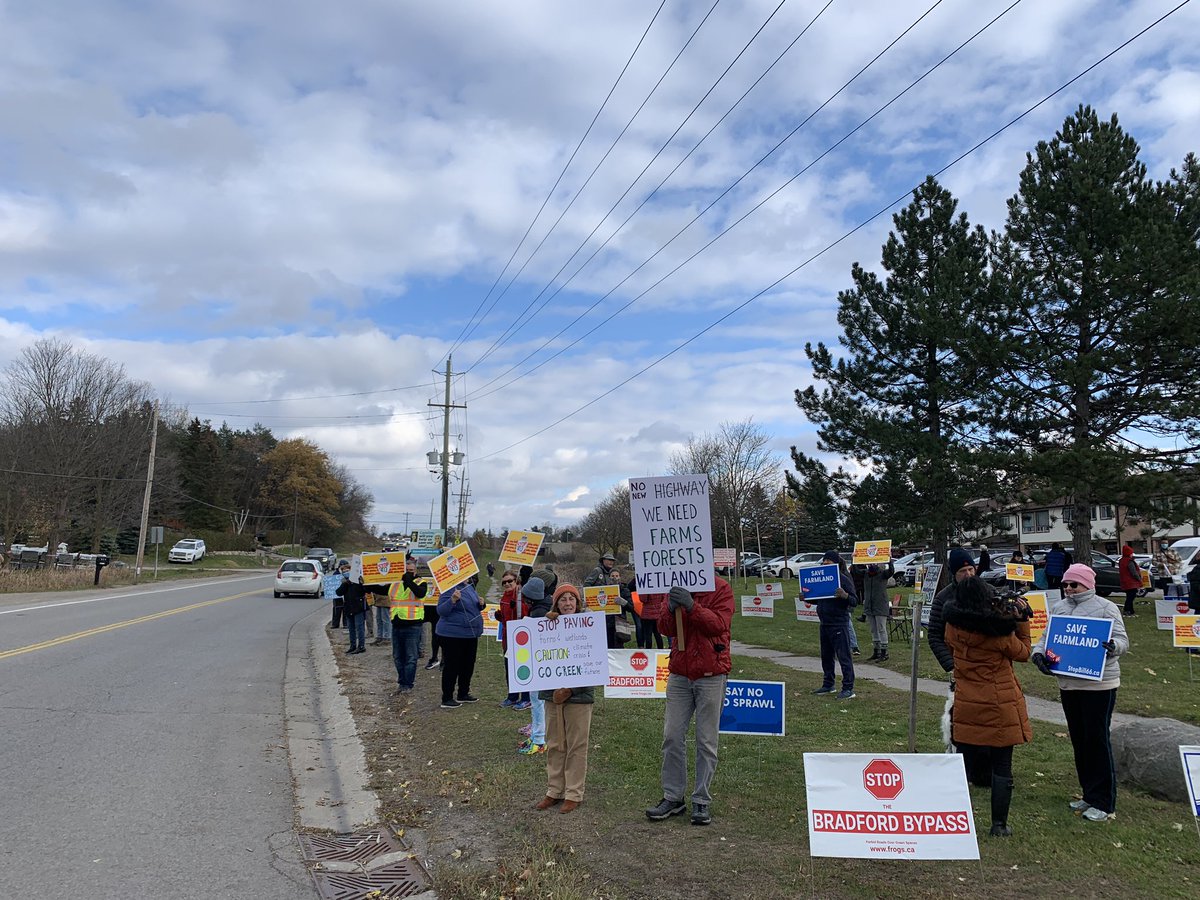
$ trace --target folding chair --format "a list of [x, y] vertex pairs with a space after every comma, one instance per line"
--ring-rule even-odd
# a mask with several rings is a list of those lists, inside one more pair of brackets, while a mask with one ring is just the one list
[[900, 639], [910, 642], [912, 638], [911, 629], [911, 612], [901, 605], [901, 595], [897, 594], [892, 597], [889, 609], [888, 623], [889, 631], [889, 640]]

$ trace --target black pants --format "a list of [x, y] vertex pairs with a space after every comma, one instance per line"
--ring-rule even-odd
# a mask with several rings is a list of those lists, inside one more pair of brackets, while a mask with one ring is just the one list
[[1134, 614], [1134, 601], [1138, 592], [1137, 589], [1125, 590], [1125, 597], [1124, 614]]
[[436, 629], [439, 618], [436, 605], [425, 605], [424, 610], [425, 621], [430, 624], [431, 640], [431, 646], [429, 660], [432, 661], [437, 659], [444, 639], [438, 636]]
[[657, 620], [650, 618], [645, 618], [640, 620], [642, 624], [641, 633], [639, 639], [639, 647], [645, 649], [651, 649], [653, 648], [662, 649], [664, 645], [662, 634], [658, 631]]
[[842, 670], [842, 690], [853, 691], [855, 679], [854, 668], [850, 650], [849, 633], [851, 626], [848, 616], [844, 623], [831, 624], [819, 623], [819, 634], [823, 676], [823, 687], [830, 688], [834, 687], [835, 675], [834, 662], [835, 656]]
[[457, 685], [457, 699], [464, 699], [469, 693], [477, 656], [478, 638], [456, 638], [443, 636], [439, 638], [442, 655], [442, 668], [441, 673], [443, 702], [455, 698], [455, 689]]
[[331, 625], [335, 630], [341, 626], [343, 616], [344, 604], [340, 597], [338, 600], [334, 601], [332, 608], [332, 616]]
[[1048, 589], [1057, 590], [1061, 590], [1062, 576], [1061, 574], [1059, 575], [1047, 575], [1046, 577]]
[[1096, 691], [1092, 690], [1060, 690], [1060, 698], [1067, 721], [1068, 730], [1073, 747], [1075, 764], [1084, 800], [1090, 805], [1108, 813], [1115, 812], [1116, 794], [1116, 773], [1110, 737], [1111, 718], [1115, 705], [1117, 689]]
[[1012, 765], [1013, 747], [990, 747], [956, 742], [956, 746], [963, 757], [967, 776], [970, 783], [979, 787], [991, 787], [993, 775], [1005, 778], [1011, 778], [1013, 774]]

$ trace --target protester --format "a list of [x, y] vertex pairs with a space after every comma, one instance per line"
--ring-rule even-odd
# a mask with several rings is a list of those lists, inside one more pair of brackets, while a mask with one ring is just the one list
[[[584, 799], [589, 737], [594, 699], [594, 687], [563, 688], [539, 691], [540, 700], [551, 702], [547, 709], [546, 751], [547, 788], [545, 797], [536, 804], [537, 810], [545, 810], [561, 802], [560, 813], [566, 814], [575, 810]], [[563, 584], [554, 593], [553, 605], [546, 618], [555, 621], [559, 615], [572, 615], [582, 610], [582, 602], [579, 591], [573, 585]]]
[[873, 643], [873, 652], [868, 661], [886, 661], [889, 657], [889, 621], [890, 605], [887, 592], [887, 585], [894, 572], [890, 561], [885, 568], [873, 563], [867, 566], [864, 575], [863, 609], [870, 626]]
[[951, 737], [964, 759], [966, 772], [973, 784], [991, 789], [991, 836], [1003, 837], [1011, 836], [1008, 817], [1013, 791], [1013, 748], [1018, 744], [1029, 742], [1033, 737], [1024, 697], [1012, 664], [1030, 659], [1030, 606], [1020, 597], [996, 597], [979, 577], [973, 576], [954, 583], [954, 594], [944, 602], [942, 613], [946, 627], [945, 638], [953, 654], [955, 687]]
[[[951, 582], [935, 596], [930, 607], [929, 624], [926, 629], [928, 643], [938, 662], [945, 672], [952, 673], [954, 666], [953, 654], [945, 641], [942, 611], [945, 602], [953, 595], [956, 583], [976, 575], [974, 562], [970, 554], [964, 549], [956, 548], [949, 552], [947, 567]], [[955, 689], [952, 675], [951, 682], [951, 690]]]
[[1121, 547], [1121, 555], [1118, 563], [1119, 585], [1125, 594], [1125, 600], [1123, 614], [1128, 617], [1136, 615], [1134, 604], [1135, 599], [1142, 586], [1141, 571], [1134, 557], [1134, 549], [1127, 544]]
[[[724, 702], [726, 679], [731, 668], [730, 633], [734, 606], [732, 589], [727, 582], [714, 574], [714, 591], [692, 593], [678, 586], [672, 588], [658, 619], [658, 631], [669, 637], [683, 637], [683, 650], [673, 643], [670, 657], [664, 720], [663, 759], [661, 774], [662, 798], [657, 805], [646, 810], [648, 819], [659, 821], [684, 812], [688, 808], [683, 798], [687, 787], [686, 739], [691, 721], [695, 717], [695, 782], [692, 794], [691, 824], [701, 826], [711, 823], [711, 783], [717, 767], [719, 721]], [[675, 611], [682, 610], [683, 635], [677, 635]]]
[[382, 598], [380, 601], [373, 603], [373, 613], [375, 621], [375, 631], [376, 637], [372, 645], [378, 645], [391, 642], [390, 613], [390, 605]]
[[380, 585], [365, 586], [360, 578], [357, 582], [349, 580], [349, 567], [343, 573], [343, 581], [335, 591], [343, 600], [343, 613], [348, 622], [349, 636], [349, 654], [365, 652], [364, 622], [366, 610], [365, 597], [369, 594], [387, 595], [387, 587]]
[[[425, 665], [427, 671], [436, 668], [443, 663], [440, 656], [441, 640], [437, 627], [439, 620], [439, 598], [435, 596], [430, 596], [424, 608], [424, 617], [430, 626], [430, 653]], [[418, 658], [423, 655], [424, 650], [423, 646], [424, 640], [422, 627], [421, 636], [421, 646], [418, 652]]]
[[[1113, 603], [1095, 593], [1095, 572], [1086, 565], [1072, 564], [1061, 578], [1062, 597], [1053, 603], [1049, 612], [1051, 616], [1071, 616], [1112, 619], [1111, 639], [1105, 643], [1106, 657], [1102, 679], [1098, 682], [1065, 675], [1057, 675], [1062, 704], [1074, 753], [1075, 764], [1083, 798], [1070, 802], [1070, 807], [1091, 821], [1105, 821], [1116, 809], [1116, 774], [1110, 736], [1111, 721], [1120, 682], [1120, 668], [1118, 657], [1128, 650], [1129, 644], [1121, 612]], [[1032, 661], [1043, 674], [1053, 674], [1045, 655], [1046, 636], [1043, 634], [1033, 652]]]
[[817, 599], [816, 604], [819, 623], [819, 635], [823, 675], [822, 686], [811, 693], [818, 694], [834, 693], [835, 670], [834, 665], [835, 656], [840, 665], [842, 673], [842, 689], [837, 695], [839, 700], [854, 699], [855, 675], [848, 632], [853, 628], [850, 618], [850, 609], [857, 604], [857, 596], [853, 593], [854, 585], [846, 566], [837, 551], [827, 551], [822, 559], [822, 564], [833, 564], [838, 566], [840, 583], [834, 596]]
[[405, 561], [405, 569], [400, 582], [392, 584], [388, 590], [393, 663], [397, 673], [398, 683], [396, 694], [406, 694], [414, 689], [416, 668], [426, 607], [423, 602], [429, 590], [429, 584], [416, 580], [417, 560], [409, 555]]
[[991, 570], [991, 556], [986, 544], [980, 543], [980, 550], [976, 567], [977, 574], [981, 575]]
[[490, 578], [494, 577], [495, 571], [495, 567], [492, 562], [488, 562], [486, 566], [486, 570], [489, 577]]
[[1045, 573], [1048, 589], [1055, 590], [1060, 588], [1063, 574], [1069, 564], [1069, 559], [1061, 544], [1056, 542], [1052, 544], [1051, 549], [1045, 556]]
[[482, 611], [483, 604], [475, 589], [479, 575], [473, 575], [465, 582], [443, 593], [438, 600], [438, 620], [436, 630], [443, 656], [441, 678], [442, 695], [441, 709], [455, 709], [466, 703], [476, 703], [479, 698], [469, 693], [478, 651], [478, 641], [484, 630]]
[[630, 599], [635, 617], [635, 622], [640, 623], [637, 638], [638, 647], [642, 649], [662, 649], [664, 645], [663, 638], [657, 627], [657, 616], [653, 614], [653, 610], [646, 610], [642, 598], [637, 590], [636, 576], [628, 580], [627, 587], [630, 592]]
[[[335, 593], [332, 599], [332, 610], [331, 627], [335, 629], [348, 626], [348, 619], [343, 627], [344, 611], [344, 601], [343, 596]], [[347, 578], [351, 568], [348, 562], [343, 565], [339, 566], [339, 571], [343, 578]]]
[[614, 555], [610, 553], [605, 553], [600, 557], [597, 565], [585, 579], [583, 583], [583, 587], [591, 587], [601, 585], [606, 585], [612, 583], [610, 577], [614, 569], [616, 560]]
[[[1189, 605], [1193, 612], [1200, 614], [1200, 559], [1192, 564], [1188, 574], [1189, 600]], [[1189, 648], [1194, 652], [1197, 648]]]
[[[547, 596], [547, 577], [557, 584], [557, 575], [551, 570], [538, 570], [544, 577], [532, 574], [520, 591], [521, 606], [528, 605], [523, 616], [538, 618], [543, 617], [550, 610], [553, 595]], [[545, 752], [546, 731], [545, 718], [545, 703], [537, 694], [531, 694], [528, 702], [531, 713], [531, 719], [526, 739], [518, 746], [518, 752], [524, 755], [537, 755]]]
[[[1008, 562], [1015, 565], [1016, 564], [1024, 565], [1026, 561], [1019, 546], [1011, 555]], [[1009, 591], [1020, 593], [1027, 589], [1027, 584], [1024, 582], [1009, 580], [1007, 584]]]
[[[518, 619], [517, 605], [519, 593], [518, 575], [511, 571], [505, 571], [501, 577], [502, 594], [497, 615], [500, 630], [499, 636], [503, 650], [502, 661], [505, 667], [506, 684], [508, 676], [507, 658], [511, 648], [508, 646], [509, 634], [508, 623]], [[528, 692], [514, 692], [510, 689], [501, 705], [507, 707], [529, 708]]]

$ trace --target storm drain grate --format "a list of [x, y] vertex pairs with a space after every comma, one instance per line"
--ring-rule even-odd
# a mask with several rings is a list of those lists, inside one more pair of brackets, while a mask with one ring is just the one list
[[347, 873], [320, 871], [313, 872], [316, 885], [324, 900], [359, 900], [369, 894], [377, 900], [396, 900], [417, 895], [427, 890], [426, 881], [423, 871], [405, 859], [363, 873]]
[[327, 835], [307, 834], [300, 837], [304, 855], [308, 860], [320, 862], [339, 861], [364, 864], [377, 857], [389, 853], [401, 851], [403, 848], [386, 829], [374, 829], [369, 831], [340, 835]]

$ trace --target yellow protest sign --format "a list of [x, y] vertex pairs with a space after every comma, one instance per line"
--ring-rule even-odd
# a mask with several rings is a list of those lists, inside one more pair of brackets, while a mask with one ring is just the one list
[[1031, 642], [1036, 645], [1047, 627], [1048, 619], [1048, 607], [1046, 594], [1042, 592], [1031, 592], [1024, 595], [1032, 611], [1032, 616], [1030, 622]]
[[1174, 633], [1174, 647], [1200, 648], [1200, 615], [1177, 615], [1173, 617]]
[[430, 560], [429, 565], [432, 576], [439, 592], [443, 593], [478, 573], [479, 569], [468, 544], [462, 542]]
[[529, 531], [510, 530], [498, 558], [499, 562], [518, 566], [527, 565], [533, 565], [545, 538], [545, 534]]
[[605, 613], [607, 615], [615, 615], [620, 613], [619, 597], [620, 593], [618, 585], [602, 585], [583, 588], [584, 598], [584, 606], [586, 610]]
[[852, 559], [854, 565], [882, 564], [890, 562], [892, 540], [879, 540], [877, 541], [859, 541], [854, 544]]
[[1035, 581], [1034, 566], [1030, 564], [1022, 564], [1006, 563], [1006, 578], [1011, 581], [1026, 582], [1031, 583]]
[[667, 682], [669, 675], [670, 652], [658, 651], [656, 655], [656, 672], [655, 689], [656, 695], [660, 695], [665, 697]]
[[483, 634], [491, 636], [495, 636], [498, 634], [499, 622], [497, 615], [499, 611], [499, 604], [486, 604], [481, 611], [484, 629]]
[[1150, 573], [1148, 569], [1139, 569], [1141, 581], [1141, 585], [1143, 589], [1147, 590], [1151, 589], [1152, 586]]
[[380, 584], [400, 582], [405, 570], [405, 553], [402, 551], [386, 553], [361, 553], [362, 578], [363, 584]]

